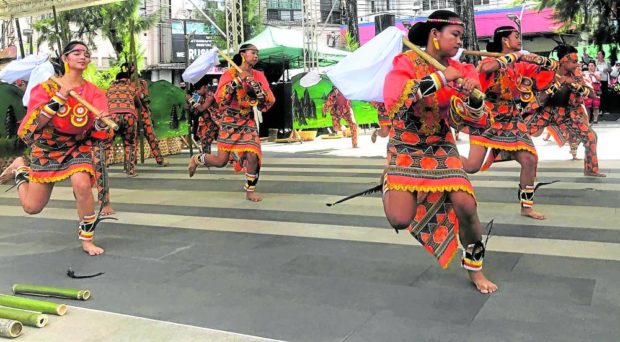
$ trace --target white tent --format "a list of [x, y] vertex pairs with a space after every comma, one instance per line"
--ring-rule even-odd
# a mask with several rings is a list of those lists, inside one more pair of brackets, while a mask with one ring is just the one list
[[105, 4], [120, 1], [118, 0], [0, 0], [0, 20], [7, 20], [14, 18], [26, 17], [44, 14], [52, 12], [52, 6], [55, 6], [57, 11], [63, 11], [87, 7]]

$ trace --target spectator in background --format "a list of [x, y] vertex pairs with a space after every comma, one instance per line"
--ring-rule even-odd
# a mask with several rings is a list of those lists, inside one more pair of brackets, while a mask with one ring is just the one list
[[583, 48], [583, 53], [581, 59], [583, 64], [586, 65], [591, 61], [594, 59], [587, 53], [587, 49], [585, 48]]
[[600, 50], [597, 55], [596, 66], [596, 70], [600, 73], [601, 79], [601, 94], [600, 98], [601, 104], [600, 110], [604, 115], [609, 113], [608, 105], [607, 100], [609, 80], [610, 76], [611, 68], [610, 64], [605, 60], [605, 52], [602, 50]]
[[588, 63], [588, 70], [584, 72], [584, 79], [587, 84], [594, 90], [597, 96], [593, 98], [588, 97], [584, 99], [584, 103], [588, 111], [589, 117], [589, 121], [592, 123], [598, 123], [598, 119], [600, 106], [600, 101], [601, 77], [600, 73], [596, 69], [596, 64], [593, 60]]

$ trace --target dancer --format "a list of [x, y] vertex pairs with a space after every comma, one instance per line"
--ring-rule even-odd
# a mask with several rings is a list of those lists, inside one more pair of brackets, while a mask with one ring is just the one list
[[[496, 292], [497, 286], [485, 277], [482, 271], [485, 251], [473, 188], [462, 166], [449, 123], [467, 132], [469, 124], [487, 127], [484, 101], [468, 97], [472, 91], [481, 87], [474, 66], [452, 60], [462, 43], [464, 24], [456, 14], [450, 11], [440, 10], [432, 13], [426, 21], [417, 23], [409, 30], [408, 37], [414, 44], [426, 47], [426, 52], [447, 67], [442, 73], [411, 50], [394, 57], [393, 68], [386, 77], [384, 92], [385, 107], [392, 123], [387, 151], [387, 164], [383, 190], [383, 203], [386, 216], [392, 227], [398, 230], [407, 228], [426, 249], [437, 258], [442, 267], [447, 267], [458, 248], [457, 233], [464, 248], [461, 265], [469, 271], [469, 277], [481, 293]], [[455, 79], [464, 77], [461, 94], [456, 91]]]
[[568, 45], [561, 45], [555, 48], [560, 64], [554, 85], [548, 91], [550, 96], [545, 103], [544, 107], [535, 112], [526, 122], [531, 135], [541, 134], [545, 126], [561, 147], [569, 140], [571, 135], [579, 138], [585, 147], [584, 170], [584, 175], [594, 177], [606, 177], [606, 175], [599, 172], [597, 153], [597, 133], [588, 125], [587, 113], [583, 104], [583, 99], [596, 96], [583, 80], [575, 74], [578, 63], [577, 49]]
[[18, 130], [18, 135], [30, 148], [31, 165], [27, 167], [23, 157], [17, 158], [0, 176], [0, 182], [5, 183], [14, 178], [21, 204], [27, 214], [38, 214], [48, 202], [55, 183], [70, 178], [76, 200], [78, 215], [80, 219], [78, 226], [78, 236], [85, 252], [91, 255], [99, 255], [105, 251], [93, 243], [95, 228], [100, 219], [95, 211], [95, 203], [91, 188], [95, 180], [92, 146], [96, 141], [108, 138], [106, 128], [86, 107], [68, 95], [70, 90], [76, 91], [80, 96], [105, 113], [108, 109], [105, 93], [92, 84], [83, 79], [83, 72], [90, 62], [91, 53], [83, 42], [73, 41], [66, 46], [61, 57], [65, 67], [65, 74], [60, 78], [63, 88], [50, 80], [43, 82], [32, 89], [27, 112]]
[[129, 72], [122, 71], [117, 74], [116, 79], [110, 86], [106, 93], [108, 100], [109, 111], [119, 128], [116, 133], [121, 137], [124, 148], [124, 171], [128, 177], [136, 177], [137, 150], [138, 140], [138, 114], [136, 108], [136, 104], [140, 102], [137, 96], [138, 91], [135, 85], [131, 82]]
[[209, 88], [206, 81], [200, 80], [195, 86], [196, 91], [194, 93], [198, 95], [197, 100], [192, 96], [188, 100], [192, 109], [197, 117], [198, 122], [195, 135], [201, 146], [202, 153], [211, 153], [211, 143], [216, 140], [219, 132], [219, 122], [221, 118], [213, 93]]
[[345, 98], [339, 90], [334, 85], [332, 90], [328, 96], [328, 98], [323, 107], [322, 110], [323, 117], [326, 117], [328, 111], [331, 113], [332, 121], [332, 126], [337, 133], [343, 131], [340, 123], [341, 119], [345, 120], [350, 128], [353, 148], [358, 148], [357, 140], [358, 136], [357, 130], [357, 126], [351, 106], [351, 101]]
[[[522, 116], [525, 112], [535, 110], [539, 105], [533, 92], [543, 89], [551, 82], [554, 74], [550, 71], [542, 72], [542, 70], [557, 70], [557, 62], [537, 55], [520, 53], [521, 42], [518, 30], [510, 26], [501, 26], [495, 30], [493, 40], [487, 46], [488, 52], [501, 52], [504, 56], [497, 58], [485, 58], [479, 66], [481, 83], [489, 102], [493, 108], [493, 124], [487, 130], [470, 134], [470, 149], [468, 158], [461, 157], [466, 172], [473, 173], [487, 169], [494, 160], [503, 160], [514, 159], [521, 165], [520, 180], [518, 191], [521, 215], [537, 219], [545, 219], [544, 215], [533, 208], [536, 188], [534, 184], [537, 170], [537, 153]], [[492, 150], [486, 163], [484, 163], [488, 148]]]
[[158, 166], [165, 167], [169, 165], [168, 161], [163, 156], [159, 147], [159, 141], [154, 132], [154, 127], [152, 121], [152, 114], [150, 108], [150, 100], [148, 87], [148, 83], [144, 80], [140, 78], [139, 82], [138, 95], [143, 129], [143, 133], [149, 145], [152, 154], [155, 159]]
[[243, 44], [232, 60], [241, 68], [242, 74], [232, 67], [222, 75], [215, 95], [215, 99], [221, 109], [221, 119], [217, 145], [219, 150], [217, 155], [203, 153], [195, 155], [190, 159], [188, 167], [191, 178], [199, 165], [221, 167], [227, 165], [231, 152], [238, 154], [239, 158], [238, 164], [245, 167], [246, 182], [244, 186], [247, 199], [256, 203], [263, 199], [254, 191], [258, 182], [262, 157], [257, 125], [254, 119], [253, 106], [263, 112], [268, 110], [274, 103], [275, 99], [265, 75], [261, 72], [253, 69], [258, 61], [258, 50], [253, 44]]
[[385, 108], [385, 104], [381, 102], [371, 102], [371, 104], [377, 109], [379, 128], [374, 130], [371, 135], [371, 140], [374, 144], [376, 141], [378, 135], [383, 138], [388, 136], [390, 131], [391, 126], [391, 122], [390, 118], [387, 113]]

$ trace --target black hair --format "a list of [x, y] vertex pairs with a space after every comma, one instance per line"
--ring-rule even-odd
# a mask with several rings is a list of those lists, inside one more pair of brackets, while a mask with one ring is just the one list
[[77, 41], [72, 41], [70, 42], [64, 47], [62, 55], [65, 55], [72, 51], [76, 45], [82, 45], [88, 48], [86, 44], [84, 42], [75, 40]]
[[494, 52], [498, 53], [502, 51], [503, 48], [502, 43], [502, 38], [510, 36], [510, 35], [517, 30], [512, 26], [501, 26], [496, 28], [494, 32], [493, 38], [494, 39], [487, 44], [486, 49], [489, 52]]
[[589, 64], [594, 64], [596, 67], [596, 62], [594, 60], [590, 60], [587, 64], [589, 67]]
[[120, 71], [116, 76], [116, 80], [124, 79], [128, 79], [130, 78], [130, 74], [127, 72]]
[[566, 56], [572, 53], [578, 53], [577, 49], [573, 46], [569, 45], [558, 45], [552, 50], [556, 51], [558, 60], [559, 59], [561, 59]]
[[607, 56], [606, 55], [604, 50], [600, 50], [597, 52], [601, 52], [603, 57]]
[[[440, 31], [445, 27], [451, 24], [447, 22], [431, 22], [425, 21], [416, 23], [409, 29], [408, 36], [408, 40], [415, 44], [419, 46], [426, 46], [428, 42], [428, 38], [430, 31], [434, 28]], [[460, 18], [457, 14], [452, 11], [446, 10], [437, 10], [429, 15], [427, 19], [437, 19], [448, 20], [454, 18]]]
[[240, 53], [244, 51], [252, 48], [256, 48], [254, 45], [250, 44], [244, 44], [239, 47], [239, 52], [233, 56], [232, 60], [236, 65], [241, 66], [243, 60], [240, 54]]

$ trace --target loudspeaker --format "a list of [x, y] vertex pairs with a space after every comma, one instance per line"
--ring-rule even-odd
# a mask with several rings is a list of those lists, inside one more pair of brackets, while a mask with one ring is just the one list
[[380, 33], [387, 28], [395, 25], [395, 15], [389, 14], [381, 14], [383, 15], [379, 15], [375, 16], [375, 35], [379, 34]]

